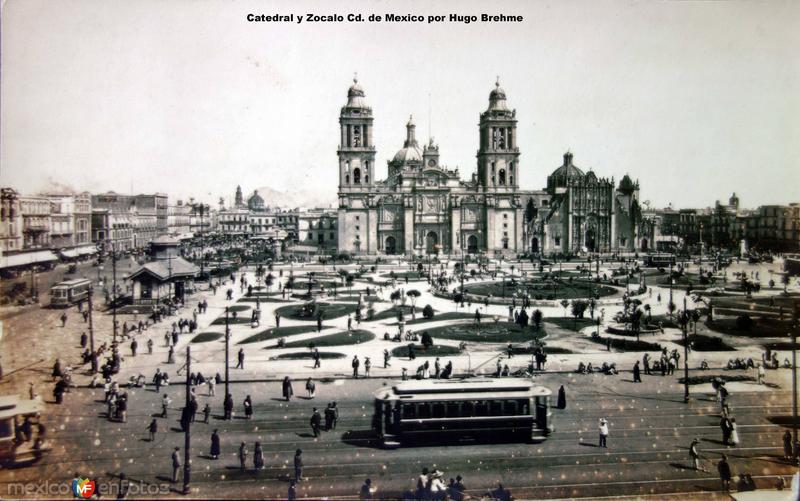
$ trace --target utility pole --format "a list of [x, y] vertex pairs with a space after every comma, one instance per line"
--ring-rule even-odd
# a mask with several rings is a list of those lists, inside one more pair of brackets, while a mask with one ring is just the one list
[[791, 332], [792, 342], [792, 384], [793, 432], [793, 445], [792, 447], [795, 465], [798, 461], [798, 413], [797, 390], [797, 361], [796, 357], [797, 335], [797, 331], [800, 326], [800, 304], [794, 303], [794, 315], [793, 327]]
[[688, 354], [688, 325], [689, 317], [687, 309], [687, 303], [686, 296], [684, 296], [683, 307], [683, 322], [684, 360], [684, 402], [688, 404], [690, 399], [689, 390]]
[[112, 306], [113, 328], [113, 341], [116, 345], [117, 339], [117, 316], [116, 312], [117, 304], [117, 295], [116, 272], [116, 267], [117, 255], [115, 250], [112, 246], [112, 253], [111, 251], [112, 261], [112, 274], [113, 278], [112, 289]]
[[225, 393], [226, 399], [229, 392], [229, 350], [230, 339], [229, 316], [229, 309], [226, 305], [225, 310]]
[[[668, 276], [669, 284], [669, 293], [668, 312], [672, 306], [673, 302], [673, 291], [672, 284], [673, 282], [672, 261], [670, 258], [669, 277]], [[672, 318], [672, 314], [670, 311], [670, 321]]]
[[190, 454], [191, 434], [191, 420], [189, 416], [190, 397], [191, 391], [190, 381], [191, 365], [190, 346], [186, 346], [186, 371], [185, 394], [185, 427], [184, 462], [183, 487], [182, 494], [189, 494], [190, 490], [191, 456]]
[[[88, 291], [88, 319], [90, 338], [90, 347], [92, 359], [93, 361], [95, 354], [94, 334], [93, 323], [93, 288], [90, 284]], [[92, 374], [96, 374], [96, 365], [92, 362], [90, 365]]]

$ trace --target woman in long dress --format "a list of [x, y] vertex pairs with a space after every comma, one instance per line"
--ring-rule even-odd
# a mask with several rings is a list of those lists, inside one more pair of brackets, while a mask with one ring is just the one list
[[739, 436], [738, 433], [738, 427], [736, 423], [735, 418], [731, 418], [731, 442], [732, 442], [734, 446], [738, 446], [740, 442]]
[[252, 401], [250, 395], [247, 395], [244, 401], [244, 410], [246, 419], [250, 419], [252, 418], [253, 410]]
[[263, 469], [264, 465], [264, 458], [262, 448], [260, 442], [256, 442], [255, 447], [253, 461], [254, 459], [254, 467], [256, 471]]

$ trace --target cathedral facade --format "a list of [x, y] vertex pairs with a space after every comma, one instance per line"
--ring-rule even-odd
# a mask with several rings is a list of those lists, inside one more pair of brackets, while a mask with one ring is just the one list
[[617, 188], [610, 179], [599, 178], [591, 171], [586, 174], [572, 164], [572, 153], [565, 154], [563, 164], [550, 176], [545, 191], [520, 190], [520, 152], [518, 147], [516, 110], [507, 108], [506, 94], [498, 82], [490, 93], [488, 107], [479, 116], [479, 148], [477, 152], [477, 171], [469, 181], [462, 180], [457, 169], [449, 169], [440, 162], [439, 149], [432, 139], [422, 146], [417, 142], [414, 118], [408, 120], [404, 145], [388, 163], [388, 178], [381, 180], [375, 178], [375, 149], [373, 141], [373, 115], [361, 87], [355, 79], [340, 113], [340, 142], [338, 150], [339, 177], [337, 226], [339, 251], [372, 255], [486, 254], [512, 256], [526, 253], [545, 254], [637, 250], [641, 212], [638, 208], [638, 186], [626, 176]]

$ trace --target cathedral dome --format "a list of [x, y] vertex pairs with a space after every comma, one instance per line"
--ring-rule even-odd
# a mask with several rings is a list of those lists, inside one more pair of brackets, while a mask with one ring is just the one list
[[412, 116], [411, 115], [406, 125], [407, 131], [407, 137], [403, 148], [398, 151], [393, 158], [393, 162], [397, 163], [422, 162], [422, 152], [419, 147], [415, 138], [415, 124]]
[[365, 94], [363, 89], [358, 83], [357, 77], [353, 79], [353, 84], [348, 90], [348, 100], [347, 107], [354, 108], [366, 108], [368, 107], [365, 100]]
[[262, 197], [258, 193], [256, 189], [253, 194], [249, 197], [247, 201], [247, 205], [250, 210], [263, 210], [265, 206], [265, 203]]
[[572, 164], [573, 153], [569, 152], [564, 154], [564, 163], [556, 169], [548, 178], [548, 189], [553, 189], [559, 187], [565, 187], [572, 180], [585, 178], [582, 170]]
[[632, 193], [636, 188], [633, 182], [629, 176], [626, 173], [621, 180], [619, 184], [618, 191], [624, 194], [628, 195]]

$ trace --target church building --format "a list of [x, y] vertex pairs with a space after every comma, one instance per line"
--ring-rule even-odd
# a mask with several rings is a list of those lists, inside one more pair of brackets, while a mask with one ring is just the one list
[[527, 253], [539, 254], [624, 251], [641, 249], [639, 187], [626, 175], [617, 187], [612, 179], [599, 178], [591, 170], [586, 174], [572, 163], [572, 153], [565, 154], [563, 164], [548, 177], [547, 188], [541, 191], [521, 190], [519, 186], [521, 170], [516, 110], [508, 108], [506, 94], [498, 81], [489, 95], [488, 107], [479, 116], [479, 148], [477, 152], [477, 171], [469, 181], [462, 180], [457, 169], [450, 169], [441, 163], [438, 145], [431, 139], [421, 146], [417, 139], [414, 117], [408, 119], [404, 144], [388, 163], [388, 178], [379, 181], [375, 175], [376, 152], [373, 141], [373, 110], [366, 102], [364, 90], [355, 79], [340, 113], [339, 177], [337, 226], [339, 251], [369, 255], [480, 254], [512, 256]]

